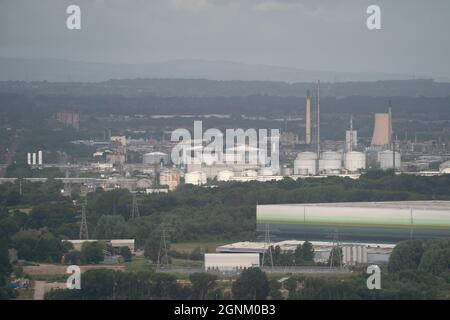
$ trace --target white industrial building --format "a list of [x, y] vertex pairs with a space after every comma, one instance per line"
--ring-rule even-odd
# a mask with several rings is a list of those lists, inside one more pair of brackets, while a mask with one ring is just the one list
[[366, 168], [366, 154], [362, 152], [353, 151], [345, 153], [344, 161], [344, 165], [345, 169], [351, 172], [356, 172], [367, 169]]
[[[378, 160], [380, 164], [380, 168], [384, 170], [390, 169], [394, 169], [394, 152], [390, 150], [386, 150], [384, 151], [380, 151], [378, 154]], [[399, 152], [395, 152], [395, 168], [397, 170], [401, 169], [401, 155]]]
[[447, 161], [441, 164], [439, 170], [440, 168], [440, 173], [443, 174], [450, 174], [450, 161]]
[[232, 272], [254, 267], [260, 267], [260, 260], [259, 253], [206, 253], [204, 256], [204, 266], [206, 272]]
[[185, 184], [190, 184], [198, 186], [203, 185], [207, 183], [207, 176], [205, 172], [200, 171], [196, 171], [194, 172], [190, 172], [186, 173], [184, 177], [185, 181]]
[[294, 175], [316, 175], [317, 173], [317, 154], [312, 152], [301, 152], [303, 153], [299, 153], [295, 161], [294, 162]]
[[127, 247], [132, 251], [130, 252], [134, 252], [135, 248], [135, 239], [117, 239], [105, 240], [86, 239], [82, 240], [63, 240], [64, 243], [64, 241], [72, 243], [74, 249], [80, 251], [84, 242], [103, 242], [110, 245], [114, 248]]
[[[387, 263], [390, 255], [395, 245], [385, 244], [356, 244], [343, 242], [338, 245], [342, 249], [343, 259], [343, 264], [347, 266], [353, 266], [359, 264], [382, 263]], [[221, 246], [216, 248], [217, 252], [225, 254], [240, 253], [262, 254], [267, 252], [269, 244], [264, 242], [240, 242]], [[334, 244], [332, 242], [310, 241], [314, 249], [314, 261], [317, 263], [327, 263]], [[273, 248], [280, 247], [281, 252], [291, 252], [295, 251], [298, 245], [302, 244], [306, 241], [290, 240], [284, 240], [286, 241], [275, 242], [270, 244]]]

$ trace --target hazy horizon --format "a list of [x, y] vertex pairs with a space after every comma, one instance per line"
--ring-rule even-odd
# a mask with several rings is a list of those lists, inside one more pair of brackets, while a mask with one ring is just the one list
[[[140, 65], [182, 60], [197, 60], [219, 62], [227, 62], [307, 70], [356, 73], [381, 73], [414, 76], [438, 79], [450, 78], [450, 66], [447, 62], [450, 52], [450, 44], [442, 33], [450, 19], [450, 1], [436, 0], [431, 4], [424, 0], [401, 0], [393, 2], [385, 0], [370, 1], [345, 0], [341, 1], [321, 0], [166, 0], [144, 1], [97, 0], [59, 1], [44, 0], [37, 2], [22, 0], [2, 0], [0, 4], [0, 35], [1, 43], [0, 56], [22, 59], [53, 59], [95, 63]], [[382, 12], [382, 30], [369, 31], [366, 27], [366, 8], [372, 4], [380, 5]], [[72, 4], [80, 5], [82, 12], [82, 30], [67, 30], [65, 24], [67, 16], [66, 7]]]

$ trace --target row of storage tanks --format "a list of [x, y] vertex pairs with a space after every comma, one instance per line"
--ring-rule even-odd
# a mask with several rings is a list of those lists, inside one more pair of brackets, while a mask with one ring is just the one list
[[[342, 154], [341, 152], [330, 151], [326, 151], [321, 154], [320, 160], [317, 157], [317, 153], [311, 152], [305, 152], [299, 153], [294, 163], [294, 175], [315, 175], [319, 173], [326, 173], [330, 174], [335, 173], [340, 173], [344, 169], [350, 172], [358, 172], [366, 169], [366, 154], [363, 152], [353, 151]], [[394, 159], [394, 152], [389, 150], [388, 150], [378, 152], [378, 160], [381, 169], [391, 169], [395, 166], [396, 170], [401, 168], [401, 155], [399, 152], [395, 152], [395, 162]]]
[[340, 173], [343, 168], [351, 172], [357, 172], [366, 168], [366, 153], [353, 151], [343, 154], [339, 152], [327, 151], [322, 153], [319, 161], [315, 152], [303, 152], [298, 154], [297, 158], [294, 162], [294, 174], [299, 175], [315, 175], [318, 173]]
[[[270, 168], [262, 168], [258, 171], [254, 170], [245, 170], [241, 172], [237, 173], [231, 170], [223, 170], [218, 172], [217, 177], [217, 181], [221, 181], [224, 182], [233, 180], [236, 177], [251, 180], [255, 180], [259, 177], [268, 177], [274, 175], [274, 171]], [[189, 172], [184, 175], [185, 183], [188, 184], [198, 185], [202, 185], [207, 183], [207, 173], [200, 171], [196, 171], [192, 172]]]

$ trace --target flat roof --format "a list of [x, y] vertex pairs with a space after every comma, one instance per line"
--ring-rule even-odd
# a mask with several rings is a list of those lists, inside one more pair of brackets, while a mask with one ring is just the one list
[[439, 201], [432, 200], [428, 201], [401, 201], [379, 202], [350, 202], [328, 203], [315, 203], [293, 204], [279, 204], [257, 205], [257, 207], [269, 206], [273, 206], [302, 207], [343, 207], [366, 208], [384, 208], [407, 209], [421, 209], [446, 210], [450, 210], [450, 201]]
[[[216, 248], [216, 252], [247, 252], [251, 251], [256, 252], [261, 252], [267, 250], [269, 244], [265, 242], [254, 242], [246, 241], [244, 242], [238, 242], [230, 244], [219, 246]], [[392, 249], [396, 246], [393, 244], [387, 244], [365, 243], [361, 243], [339, 242], [340, 246], [350, 246], [354, 245], [359, 246], [365, 246], [369, 248], [386, 249]], [[300, 244], [302, 244], [306, 241], [294, 240], [285, 240], [283, 241], [270, 243], [270, 245], [274, 247], [279, 246], [283, 250], [291, 250], [296, 248]], [[315, 249], [322, 247], [331, 247], [335, 244], [333, 242], [317, 241], [309, 241]]]

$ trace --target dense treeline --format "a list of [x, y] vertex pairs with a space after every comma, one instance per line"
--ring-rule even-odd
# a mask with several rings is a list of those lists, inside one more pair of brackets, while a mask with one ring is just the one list
[[450, 299], [450, 238], [440, 240], [417, 240], [400, 242], [395, 248], [391, 256], [387, 270], [382, 268], [381, 279], [381, 290], [368, 290], [366, 283], [367, 275], [364, 270], [357, 271], [355, 276], [343, 279], [327, 277], [317, 278], [303, 276], [290, 278], [285, 285], [289, 292], [289, 299], [333, 300], [338, 299], [379, 299], [383, 300], [400, 299], [441, 299], [446, 300]]
[[[170, 237], [172, 242], [192, 241], [197, 240], [254, 239], [256, 204], [299, 203], [413, 200], [437, 199], [450, 200], [450, 176], [430, 177], [419, 177], [406, 175], [394, 176], [391, 172], [377, 172], [365, 174], [358, 180], [330, 177], [331, 178], [296, 180], [287, 179], [278, 182], [262, 183], [257, 182], [245, 183], [221, 183], [218, 188], [210, 188], [183, 186], [173, 193], [156, 195], [139, 195], [139, 202], [141, 218], [130, 220], [130, 213], [132, 198], [128, 190], [122, 189], [107, 191], [100, 189], [88, 194], [87, 199], [88, 226], [91, 236], [99, 239], [122, 238], [136, 238], [138, 246], [142, 247], [146, 240], [159, 238], [160, 226], [163, 223], [170, 225]], [[20, 196], [18, 183], [0, 185], [0, 205], [8, 207], [27, 207], [31, 209], [28, 214], [13, 209], [9, 214], [4, 214], [4, 219], [0, 220], [0, 228], [8, 228], [8, 235], [22, 229], [45, 229], [57, 237], [66, 238], [76, 238], [78, 233], [78, 208], [74, 207], [70, 199], [62, 197], [59, 190], [63, 187], [57, 182], [50, 180], [46, 183], [38, 184], [23, 183]]]
[[46, 294], [46, 299], [53, 300], [78, 299], [221, 299], [248, 300], [282, 299], [299, 300], [364, 300], [439, 299], [446, 300], [450, 299], [450, 239], [401, 242], [394, 250], [388, 269], [382, 267], [381, 276], [381, 289], [371, 291], [367, 286], [367, 275], [364, 268], [356, 268], [353, 273], [345, 276], [326, 275], [321, 277], [302, 275], [295, 275], [283, 280], [283, 284], [275, 279], [270, 280], [264, 272], [257, 268], [245, 269], [232, 284], [231, 291], [217, 285], [218, 275], [202, 273], [190, 274], [190, 283], [180, 284], [173, 275], [150, 272], [133, 273], [101, 269], [88, 271], [82, 275], [83, 283], [81, 290], [55, 290]]

